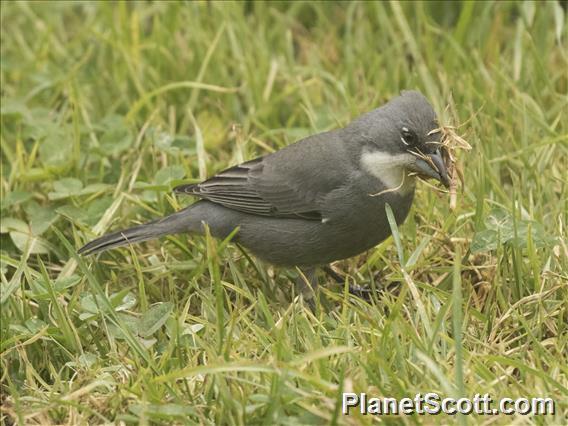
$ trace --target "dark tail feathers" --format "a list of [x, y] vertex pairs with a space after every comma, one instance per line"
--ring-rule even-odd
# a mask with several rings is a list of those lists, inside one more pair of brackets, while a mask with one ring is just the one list
[[184, 209], [169, 216], [124, 230], [118, 231], [105, 235], [90, 242], [78, 250], [78, 254], [88, 255], [104, 251], [129, 244], [137, 243], [167, 235], [180, 233], [192, 230], [191, 226], [195, 219], [192, 219], [189, 209]]

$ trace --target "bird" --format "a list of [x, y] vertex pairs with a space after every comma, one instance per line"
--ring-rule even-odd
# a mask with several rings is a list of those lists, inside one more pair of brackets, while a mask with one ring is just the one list
[[150, 222], [108, 234], [91, 241], [78, 250], [79, 254], [87, 255], [172, 234], [186, 233], [204, 236], [207, 227], [214, 238], [224, 239], [236, 230], [232, 240], [269, 264], [290, 268], [297, 267], [311, 277], [319, 267], [330, 272], [329, 263], [355, 256], [372, 248], [390, 236], [391, 230], [386, 211], [386, 203], [391, 207], [397, 225], [402, 225], [411, 208], [418, 178], [435, 179], [448, 188], [450, 183], [442, 152], [441, 131], [435, 111], [425, 96], [416, 90], [404, 91], [383, 105], [360, 116], [344, 127], [312, 135], [274, 152], [231, 167], [199, 183], [176, 186], [175, 194], [197, 197], [198, 201], [177, 212]]

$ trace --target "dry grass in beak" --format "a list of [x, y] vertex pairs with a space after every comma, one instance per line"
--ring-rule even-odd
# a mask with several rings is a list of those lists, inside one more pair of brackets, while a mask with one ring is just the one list
[[460, 149], [468, 151], [472, 149], [471, 145], [461, 136], [456, 132], [457, 128], [456, 126], [440, 126], [440, 128], [432, 130], [430, 134], [441, 132], [442, 134], [440, 146], [440, 149], [444, 163], [446, 167], [450, 184], [449, 190], [450, 196], [450, 207], [453, 211], [457, 204], [457, 196], [458, 178], [463, 188], [464, 184], [464, 179], [461, 166], [457, 160], [456, 151]]

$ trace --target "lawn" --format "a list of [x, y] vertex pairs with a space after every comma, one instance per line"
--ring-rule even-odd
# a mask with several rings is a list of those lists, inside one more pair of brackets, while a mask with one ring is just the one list
[[[226, 424], [230, 425], [365, 424], [565, 424], [568, 416], [568, 43], [565, 8], [558, 2], [471, 2], [412, 3], [100, 2], [9, 2], [1, 8], [1, 173], [0, 422], [4, 424]], [[431, 100], [443, 124], [454, 125], [474, 149], [457, 153], [465, 179], [453, 208], [448, 195], [420, 182], [411, 214], [394, 236], [367, 253], [333, 265], [352, 282], [381, 290], [368, 301], [347, 293], [347, 287], [321, 276], [321, 288], [313, 311], [294, 290], [295, 271], [270, 267], [226, 241], [178, 235], [82, 259], [75, 251], [93, 237], [167, 214], [195, 201], [170, 192], [177, 184], [195, 182], [227, 167], [283, 147], [307, 135], [339, 127], [407, 89], [418, 89]], [[456, 398], [488, 393], [492, 398], [549, 397], [556, 401], [555, 414], [527, 416], [373, 416], [340, 414], [342, 391], [401, 398], [429, 392]]]

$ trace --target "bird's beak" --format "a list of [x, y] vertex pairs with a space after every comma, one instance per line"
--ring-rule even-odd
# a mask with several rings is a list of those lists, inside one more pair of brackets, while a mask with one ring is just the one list
[[438, 180], [447, 188], [450, 186], [450, 181], [448, 177], [447, 170], [440, 151], [438, 148], [433, 154], [425, 155], [425, 159], [417, 156], [416, 162], [411, 167], [411, 169], [420, 175]]

